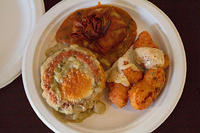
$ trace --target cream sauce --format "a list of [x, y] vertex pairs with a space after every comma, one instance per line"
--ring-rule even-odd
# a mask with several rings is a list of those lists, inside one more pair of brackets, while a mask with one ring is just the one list
[[53, 109], [52, 111], [53, 113], [59, 121], [64, 122], [75, 122], [73, 123], [81, 122], [86, 118], [92, 115], [93, 113], [102, 114], [105, 112], [106, 108], [105, 104], [103, 102], [99, 101], [98, 101], [94, 104], [94, 108], [88, 110], [84, 110], [85, 112], [82, 111], [82, 107], [80, 108], [78, 108], [74, 109], [74, 112], [78, 112], [70, 115], [66, 115], [57, 111]]
[[163, 66], [165, 61], [164, 56], [164, 54], [162, 50], [155, 48], [143, 47], [139, 47], [141, 48], [137, 48], [134, 50], [137, 63], [139, 64], [143, 64], [146, 69], [149, 69], [157, 67], [161, 67]]
[[[118, 67], [120, 71], [124, 70], [128, 68], [132, 68], [133, 71], [140, 71], [140, 69], [139, 69], [137, 65], [136, 67], [136, 62], [134, 58], [133, 59], [134, 55], [133, 53], [134, 53], [132, 46], [128, 49], [128, 50], [123, 56], [118, 59]], [[124, 63], [127, 62], [126, 64]]]
[[135, 71], [141, 71], [141, 69], [137, 66], [135, 62], [136, 62], [133, 57], [134, 56], [133, 54], [134, 52], [132, 46], [131, 46], [126, 53], [115, 62], [111, 68], [107, 71], [106, 72], [107, 78], [107, 82], [110, 82], [119, 83], [127, 87], [131, 86], [130, 85], [129, 81], [128, 80], [124, 74], [123, 71], [124, 70], [128, 68], [132, 68], [134, 72]]
[[106, 72], [107, 78], [107, 82], [110, 82], [119, 83], [127, 87], [131, 86], [130, 85], [129, 81], [128, 80], [124, 74], [123, 72], [119, 71], [118, 67], [117, 66], [117, 62], [107, 71]]

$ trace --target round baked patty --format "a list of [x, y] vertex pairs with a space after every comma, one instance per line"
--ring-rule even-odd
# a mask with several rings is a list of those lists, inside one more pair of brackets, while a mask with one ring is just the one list
[[84, 48], [82, 48], [76, 45], [72, 45], [62, 49], [52, 55], [45, 60], [41, 67], [41, 86], [43, 90], [43, 96], [46, 100], [49, 105], [55, 109], [55, 110], [68, 115], [78, 114], [90, 110], [92, 110], [95, 104], [99, 97], [103, 93], [105, 86], [105, 78], [104, 71], [100, 64], [92, 52]]

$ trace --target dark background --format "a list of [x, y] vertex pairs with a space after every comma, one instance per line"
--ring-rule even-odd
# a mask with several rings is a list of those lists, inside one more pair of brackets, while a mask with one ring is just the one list
[[[182, 38], [183, 43], [185, 48], [187, 59], [187, 77], [186, 82], [182, 96], [176, 107], [173, 112], [163, 124], [153, 132], [160, 132], [169, 133], [167, 132], [195, 133], [200, 132], [200, 74], [200, 0], [149, 0], [157, 6], [168, 15], [173, 22], [177, 28]], [[18, 133], [27, 132], [53, 132], [45, 126], [36, 115], [30, 105], [25, 94], [22, 81], [22, 76], [19, 76], [16, 80], [6, 87], [0, 90], [0, 133], [5, 133], [14, 132]], [[44, 0], [46, 11], [61, 0]]]

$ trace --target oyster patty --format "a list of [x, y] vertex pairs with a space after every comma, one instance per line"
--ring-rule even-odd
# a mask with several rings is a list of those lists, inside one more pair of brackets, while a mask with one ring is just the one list
[[93, 109], [96, 103], [98, 103], [99, 97], [103, 92], [105, 87], [105, 76], [104, 71], [100, 64], [92, 52], [84, 48], [82, 48], [76, 45], [71, 45], [61, 49], [50, 56], [44, 62], [41, 67], [41, 87], [43, 90], [43, 96], [46, 100], [49, 105], [56, 110], [67, 115], [71, 115], [70, 119], [74, 120], [78, 119], [78, 114], [86, 112]]

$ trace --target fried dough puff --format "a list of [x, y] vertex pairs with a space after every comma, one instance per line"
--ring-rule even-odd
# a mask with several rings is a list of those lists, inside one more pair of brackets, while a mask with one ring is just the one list
[[166, 69], [169, 67], [170, 63], [170, 61], [168, 55], [165, 54], [164, 57], [165, 60], [163, 68]]
[[150, 69], [145, 73], [144, 78], [144, 79], [135, 85], [130, 89], [128, 93], [131, 106], [136, 109], [139, 110], [145, 109], [145, 108], [149, 107], [158, 96], [160, 93], [165, 83], [165, 73], [163, 69], [161, 68], [157, 68], [159, 69]]
[[[150, 106], [156, 98], [157, 98], [165, 84], [166, 76], [165, 78], [165, 73], [164, 69], [168, 68], [169, 64], [169, 58], [165, 53], [164, 58], [165, 62], [164, 63], [160, 68], [151, 68], [147, 70], [144, 74], [144, 77], [142, 71], [136, 71], [131, 67], [121, 70], [126, 78], [132, 87], [129, 91], [129, 87], [125, 87], [124, 85], [117, 83], [109, 83], [110, 92], [109, 93], [109, 98], [111, 102], [118, 106], [120, 108], [124, 107], [127, 103], [127, 91], [128, 93], [128, 97], [130, 101], [131, 106], [136, 109], [138, 110], [142, 110]], [[157, 45], [154, 43], [151, 37], [148, 32], [145, 31], [141, 33], [132, 48], [147, 47], [155, 48], [159, 49]], [[124, 62], [123, 66], [124, 65], [128, 65], [129, 62]]]
[[126, 77], [130, 83], [130, 84], [134, 84], [138, 82], [138, 81], [142, 79], [143, 76], [142, 71], [134, 71], [133, 69], [129, 68], [125, 69], [124, 68], [123, 72]]
[[114, 103], [117, 107], [121, 108], [123, 107], [127, 104], [128, 98], [128, 91], [129, 87], [126, 87], [119, 83], [108, 83], [109, 89], [110, 87], [109, 98], [113, 104]]
[[138, 37], [133, 46], [134, 50], [136, 48], [142, 47], [145, 47], [158, 48], [158, 47], [153, 41], [150, 35], [147, 31], [144, 31], [140, 33]]
[[131, 106], [136, 109], [139, 110], [145, 109], [146, 108], [151, 105], [155, 98], [154, 93], [154, 91], [152, 87], [148, 85], [145, 81], [141, 80], [143, 81], [141, 81], [135, 85], [129, 90], [128, 94]]
[[118, 60], [116, 68], [117, 70], [115, 74], [115, 75], [109, 76], [111, 77], [113, 76], [114, 78], [113, 79], [115, 80], [111, 80], [112, 84], [109, 85], [110, 90], [109, 93], [109, 98], [111, 101], [113, 103], [120, 108], [124, 107], [127, 103], [128, 99], [128, 89], [131, 87], [129, 86], [136, 83], [143, 78], [143, 74], [141, 70], [140, 72], [140, 68], [139, 70], [136, 65], [131, 62], [131, 59], [129, 59], [126, 52], [126, 55]]
[[145, 81], [154, 88], [163, 88], [165, 83], [166, 78], [165, 77], [165, 72], [163, 68], [158, 68], [154, 69], [151, 69], [147, 70], [147, 71], [144, 76], [144, 81]]
[[[147, 31], [144, 31], [140, 33], [138, 37], [133, 46], [133, 50], [134, 49], [141, 47], [145, 47], [158, 48], [158, 49], [160, 48], [156, 45], [158, 44], [155, 44], [150, 35]], [[167, 69], [170, 63], [168, 55], [165, 54], [164, 56], [165, 60], [165, 62], [163, 66], [164, 69]]]
[[[114, 83], [115, 82], [111, 83], [108, 83], [109, 89], [110, 89], [109, 94], [109, 98], [113, 104], [114, 103], [117, 107], [121, 108], [123, 107], [127, 104], [128, 98], [128, 93], [129, 87], [127, 87], [119, 83]], [[130, 84], [134, 84], [138, 82], [143, 76], [141, 71], [135, 71], [130, 68], [126, 68], [128, 69], [124, 69], [123, 72], [126, 77], [128, 80]]]
[[[142, 110], [150, 106], [156, 98], [157, 98], [165, 84], [165, 82], [166, 78], [164, 69], [168, 68], [168, 67], [170, 63], [169, 58], [165, 53], [164, 57], [165, 61], [163, 66], [160, 68], [148, 69], [145, 73], [143, 80], [132, 86], [132, 87], [128, 92], [130, 103], [132, 107], [138, 110]], [[153, 41], [149, 33], [145, 31], [141, 33], [140, 34], [138, 38], [133, 46], [133, 48], [145, 47], [158, 48], [158, 47]]]

